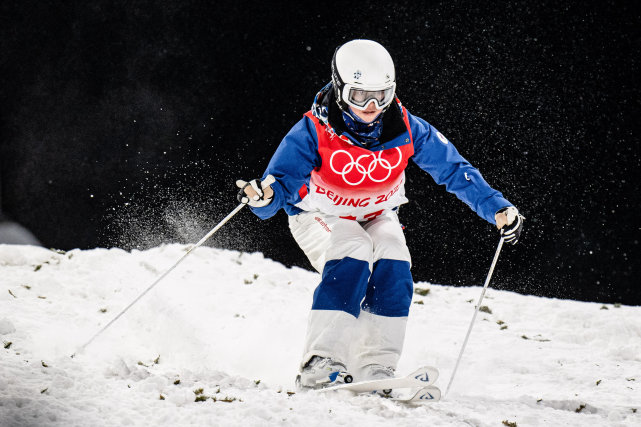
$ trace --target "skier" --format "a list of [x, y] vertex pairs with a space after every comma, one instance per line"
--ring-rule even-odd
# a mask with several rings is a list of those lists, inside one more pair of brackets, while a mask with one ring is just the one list
[[[248, 204], [256, 215], [265, 220], [283, 208], [289, 216], [289, 227], [294, 238], [322, 278], [314, 294], [297, 384], [304, 388], [320, 388], [342, 382], [348, 371], [358, 380], [393, 377], [402, 349], [413, 288], [410, 255], [397, 214], [400, 205], [406, 203], [404, 171], [410, 159], [469, 206], [481, 217], [497, 226], [505, 241], [515, 244], [519, 237], [524, 219], [510, 202], [488, 185], [479, 172], [460, 155], [449, 140], [423, 119], [411, 115], [395, 96], [396, 87], [394, 63], [388, 51], [375, 41], [358, 39], [344, 44], [335, 51], [331, 64], [332, 80], [317, 93], [311, 108], [282, 140], [261, 179], [237, 181], [239, 201]], [[262, 189], [261, 184], [270, 174], [276, 181]]]

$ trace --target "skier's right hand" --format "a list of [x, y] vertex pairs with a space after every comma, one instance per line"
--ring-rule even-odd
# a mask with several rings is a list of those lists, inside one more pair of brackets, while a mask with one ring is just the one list
[[274, 192], [270, 185], [275, 182], [275, 178], [271, 175], [269, 175], [262, 181], [255, 179], [248, 182], [241, 180], [237, 180], [236, 184], [240, 189], [237, 196], [239, 202], [247, 204], [253, 207], [263, 207], [268, 205], [273, 199]]

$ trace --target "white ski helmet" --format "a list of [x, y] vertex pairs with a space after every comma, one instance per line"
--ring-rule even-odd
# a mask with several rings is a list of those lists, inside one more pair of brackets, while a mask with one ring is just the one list
[[387, 108], [394, 99], [396, 85], [395, 80], [395, 70], [393, 61], [387, 50], [380, 44], [372, 40], [358, 39], [346, 43], [336, 49], [332, 61], [332, 82], [338, 105], [344, 111], [348, 111], [348, 106], [360, 110], [364, 110], [370, 102], [374, 102], [377, 108]]

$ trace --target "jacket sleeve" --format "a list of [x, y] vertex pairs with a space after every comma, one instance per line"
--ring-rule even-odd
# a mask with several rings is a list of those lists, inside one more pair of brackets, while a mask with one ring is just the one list
[[454, 146], [434, 127], [422, 119], [408, 114], [413, 138], [415, 153], [413, 157], [414, 162], [422, 169], [431, 175], [437, 184], [444, 185], [447, 191], [454, 194], [480, 216], [489, 222], [495, 225], [495, 214], [499, 209], [513, 205], [499, 192], [490, 187], [479, 171], [460, 155]]
[[310, 119], [303, 117], [289, 132], [283, 139], [270, 161], [263, 175], [263, 179], [270, 174], [277, 180], [271, 186], [274, 191], [274, 196], [272, 201], [269, 205], [259, 208], [250, 207], [252, 211], [261, 219], [266, 219], [271, 217], [287, 204], [294, 204], [300, 200], [299, 191], [302, 186], [308, 183], [313, 169], [320, 166], [321, 160], [318, 151], [318, 142], [315, 127]]

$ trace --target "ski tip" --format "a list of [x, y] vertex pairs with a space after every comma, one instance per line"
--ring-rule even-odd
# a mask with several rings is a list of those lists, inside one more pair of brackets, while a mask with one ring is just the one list
[[439, 371], [435, 367], [429, 366], [423, 366], [412, 373], [410, 376], [424, 383], [428, 384], [432, 384], [438, 379], [439, 375]]
[[422, 404], [436, 402], [441, 400], [441, 393], [440, 389], [434, 386], [430, 386], [419, 389], [414, 395], [407, 399], [398, 399], [398, 401], [409, 403]]

